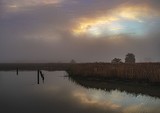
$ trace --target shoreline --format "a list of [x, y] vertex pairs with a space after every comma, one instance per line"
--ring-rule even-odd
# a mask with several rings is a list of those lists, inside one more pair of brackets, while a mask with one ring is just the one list
[[125, 92], [136, 95], [140, 94], [148, 96], [151, 96], [156, 98], [158, 97], [159, 99], [160, 95], [160, 87], [156, 85], [153, 85], [145, 83], [137, 83], [133, 82], [119, 81], [114, 80], [110, 81], [104, 80], [86, 79], [82, 77], [74, 77], [69, 76], [69, 79], [79, 85], [86, 88], [92, 88], [99, 89], [107, 91], [118, 90], [122, 92]]

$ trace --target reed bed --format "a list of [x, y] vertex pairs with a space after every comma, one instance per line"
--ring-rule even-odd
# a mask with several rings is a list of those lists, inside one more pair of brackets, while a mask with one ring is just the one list
[[70, 76], [87, 77], [91, 77], [99, 79], [114, 79], [127, 80], [131, 80], [143, 82], [160, 83], [160, 63], [140, 63], [126, 64], [124, 63], [120, 64], [102, 63], [86, 63], [82, 64], [73, 64], [67, 71]]

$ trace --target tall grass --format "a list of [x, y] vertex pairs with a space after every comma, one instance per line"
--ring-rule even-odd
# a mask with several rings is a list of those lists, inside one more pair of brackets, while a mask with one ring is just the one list
[[68, 72], [70, 76], [75, 76], [88, 77], [92, 77], [108, 79], [117, 79], [128, 80], [143, 81], [147, 82], [160, 83], [160, 63], [144, 63], [126, 64], [119, 64], [101, 63], [86, 63], [82, 64], [74, 64], [69, 68], [67, 72]]

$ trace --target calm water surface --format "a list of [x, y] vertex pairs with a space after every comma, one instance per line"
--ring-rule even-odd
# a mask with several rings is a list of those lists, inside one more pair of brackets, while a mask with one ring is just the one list
[[17, 77], [16, 72], [9, 72], [0, 72], [0, 113], [160, 113], [160, 98], [142, 95], [135, 95], [130, 93], [122, 92], [118, 90], [107, 91], [95, 89], [88, 89], [84, 87], [80, 86], [73, 82], [67, 77], [65, 77], [66, 73], [62, 71], [52, 72], [43, 71], [45, 78], [44, 85], [40, 78], [40, 84], [37, 84], [37, 71], [27, 71], [19, 72], [19, 74]]

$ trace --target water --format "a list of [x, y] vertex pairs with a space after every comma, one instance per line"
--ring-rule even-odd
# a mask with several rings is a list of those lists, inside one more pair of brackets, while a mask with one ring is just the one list
[[128, 93], [124, 91], [122, 92], [116, 89], [108, 91], [94, 88], [86, 88], [79, 85], [71, 80], [67, 77], [65, 77], [66, 73], [62, 71], [52, 72], [43, 71], [45, 78], [44, 83], [40, 78], [40, 84], [37, 84], [37, 71], [27, 71], [19, 72], [19, 74], [17, 77], [16, 72], [0, 72], [0, 113], [160, 113], [160, 97], [154, 97], [145, 95]]

